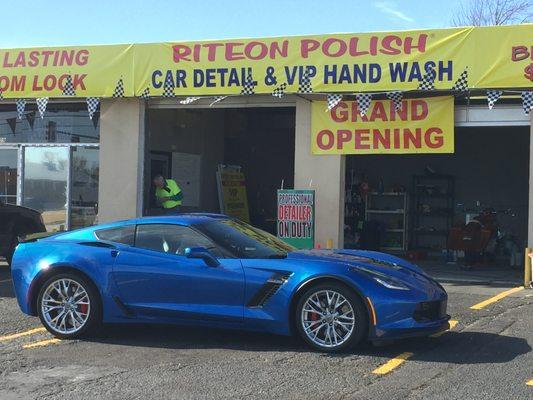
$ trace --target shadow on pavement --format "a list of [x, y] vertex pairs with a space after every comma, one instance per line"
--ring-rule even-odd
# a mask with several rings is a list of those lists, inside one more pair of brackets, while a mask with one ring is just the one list
[[[303, 353], [314, 352], [297, 338], [257, 333], [225, 330], [159, 325], [106, 325], [97, 336], [87, 340], [91, 342], [128, 346], [176, 349], [228, 349], [246, 351], [299, 352]], [[385, 347], [375, 347], [369, 343], [364, 343], [356, 349], [347, 353], [335, 354], [322, 354], [323, 357], [350, 357], [354, 355], [374, 356], [392, 358], [405, 351], [416, 353], [411, 359], [415, 361], [460, 364], [505, 363], [532, 350], [525, 339], [489, 333], [477, 332], [449, 332], [440, 338], [424, 338], [401, 340]], [[487, 346], [498, 351], [486, 351]]]

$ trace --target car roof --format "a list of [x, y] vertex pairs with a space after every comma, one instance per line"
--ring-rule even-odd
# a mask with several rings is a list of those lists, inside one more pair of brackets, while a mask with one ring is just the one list
[[213, 213], [185, 213], [181, 214], [167, 216], [154, 216], [138, 218], [130, 221], [137, 223], [171, 223], [187, 225], [192, 225], [213, 220], [227, 219], [230, 218], [226, 215]]

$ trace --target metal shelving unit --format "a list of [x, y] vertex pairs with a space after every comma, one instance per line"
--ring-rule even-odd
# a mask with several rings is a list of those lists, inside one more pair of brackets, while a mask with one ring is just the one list
[[388, 227], [384, 229], [385, 235], [385, 242], [391, 242], [399, 244], [391, 246], [383, 245], [379, 250], [403, 252], [407, 250], [408, 242], [407, 227], [408, 229], [408, 198], [406, 193], [386, 192], [382, 193], [374, 192], [369, 192], [366, 197], [366, 203], [365, 220], [376, 219], [383, 223]]

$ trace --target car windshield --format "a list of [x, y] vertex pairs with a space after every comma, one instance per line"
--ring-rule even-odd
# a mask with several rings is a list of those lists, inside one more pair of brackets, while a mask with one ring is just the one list
[[200, 231], [209, 237], [219, 246], [230, 252], [239, 258], [253, 258], [257, 259], [264, 258], [285, 258], [288, 252], [294, 251], [296, 249], [270, 234], [241, 221], [232, 219], [224, 219], [207, 222], [194, 226]]

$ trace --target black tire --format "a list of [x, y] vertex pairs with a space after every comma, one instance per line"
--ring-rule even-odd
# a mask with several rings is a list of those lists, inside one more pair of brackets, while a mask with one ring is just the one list
[[[315, 285], [306, 290], [300, 298], [297, 305], [294, 320], [298, 331], [302, 339], [311, 347], [322, 352], [332, 353], [345, 351], [356, 346], [367, 337], [368, 329], [368, 316], [367, 311], [362, 301], [355, 291], [344, 285], [339, 283], [332, 282], [330, 283], [324, 283]], [[312, 340], [305, 331], [302, 319], [302, 314], [304, 306], [309, 298], [318, 293], [323, 293], [323, 291], [331, 291], [336, 292], [343, 296], [352, 308], [355, 321], [353, 329], [344, 342], [338, 345], [323, 346]], [[341, 332], [336, 327], [336, 332]]]
[[12, 242], [9, 247], [5, 257], [8, 265], [11, 266], [13, 256], [16, 248], [19, 243], [18, 238], [19, 237], [15, 236], [12, 241]]
[[[37, 311], [42, 324], [51, 334], [60, 339], [75, 339], [90, 336], [102, 324], [102, 309], [100, 296], [94, 284], [86, 278], [79, 274], [68, 272], [55, 274], [45, 282], [40, 289], [36, 305]], [[55, 282], [62, 279], [68, 279], [75, 282], [85, 290], [89, 298], [90, 306], [88, 312], [88, 316], [83, 326], [75, 332], [71, 333], [65, 333], [59, 332], [50, 325], [43, 314], [42, 305], [43, 297], [48, 287]]]

